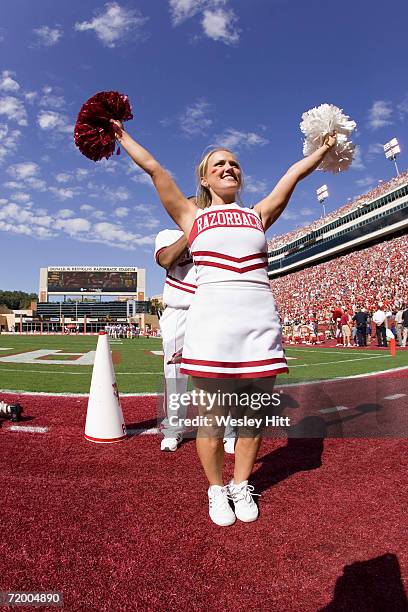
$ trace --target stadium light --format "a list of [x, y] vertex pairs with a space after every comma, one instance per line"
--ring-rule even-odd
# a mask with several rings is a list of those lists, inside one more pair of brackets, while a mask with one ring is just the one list
[[318, 201], [322, 204], [323, 210], [323, 217], [327, 216], [326, 215], [325, 205], [324, 203], [327, 198], [328, 198], [329, 194], [328, 190], [327, 185], [322, 186], [316, 190], [316, 193]]
[[397, 174], [398, 177], [400, 174], [396, 160], [396, 157], [401, 151], [398, 141], [395, 137], [390, 141], [388, 142], [383, 146], [386, 159], [390, 159], [394, 162]]

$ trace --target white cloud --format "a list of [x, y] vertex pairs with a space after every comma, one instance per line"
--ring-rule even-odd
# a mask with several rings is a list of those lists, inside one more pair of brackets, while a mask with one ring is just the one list
[[30, 177], [25, 180], [26, 185], [27, 185], [32, 188], [39, 191], [45, 191], [47, 187], [45, 181], [41, 179], [34, 177]]
[[51, 186], [50, 188], [49, 186], [49, 191], [53, 193], [58, 199], [62, 200], [71, 199], [75, 196], [77, 192], [74, 188], [59, 188]]
[[57, 217], [61, 219], [67, 219], [73, 217], [75, 213], [74, 212], [73, 210], [69, 209], [60, 209], [57, 213]]
[[20, 89], [20, 85], [12, 77], [15, 73], [6, 70], [1, 73], [0, 82], [0, 91], [9, 92], [16, 92]]
[[56, 130], [63, 133], [68, 133], [73, 132], [75, 126], [68, 124], [68, 118], [64, 115], [60, 113], [53, 111], [46, 111], [40, 111], [40, 112], [37, 118], [37, 122], [41, 129], [46, 130]]
[[239, 40], [239, 31], [236, 26], [237, 18], [232, 9], [225, 10], [221, 8], [213, 10], [205, 10], [203, 14], [202, 25], [205, 35], [215, 41], [220, 41], [229, 44], [236, 44]]
[[34, 91], [29, 91], [31, 92], [26, 92], [24, 93], [24, 97], [30, 104], [34, 102], [36, 99], [38, 95], [38, 93]]
[[297, 220], [298, 218], [298, 214], [287, 209], [282, 213], [282, 218], [286, 220]]
[[10, 166], [7, 171], [12, 177], [17, 180], [24, 180], [29, 178], [34, 177], [38, 174], [39, 168], [38, 164], [34, 162], [22, 162]]
[[63, 97], [56, 94], [51, 86], [45, 86], [42, 91], [42, 94], [39, 103], [40, 106], [49, 108], [54, 109], [61, 109], [65, 107], [65, 100]]
[[129, 200], [131, 196], [127, 188], [121, 186], [117, 188], [111, 188], [105, 185], [97, 185], [91, 182], [87, 185], [89, 189], [95, 190], [88, 196], [93, 198], [96, 197], [100, 199], [102, 196], [114, 202], [124, 202]]
[[180, 126], [183, 133], [188, 136], [193, 136], [199, 134], [204, 134], [211, 126], [213, 122], [208, 116], [210, 108], [210, 104], [204, 100], [199, 100], [185, 109], [179, 120]]
[[84, 204], [80, 206], [80, 210], [85, 213], [86, 213], [96, 219], [101, 220], [105, 219], [106, 215], [104, 211], [97, 209], [93, 206], [88, 204]]
[[219, 146], [226, 146], [224, 147], [237, 150], [240, 148], [248, 148], [254, 146], [262, 146], [270, 142], [262, 136], [252, 132], [244, 132], [231, 128], [229, 128], [219, 135], [215, 137], [215, 140]]
[[383, 145], [384, 144], [378, 143], [371, 143], [369, 146], [368, 150], [368, 154], [371, 155], [376, 155], [384, 152]]
[[267, 184], [265, 180], [257, 179], [250, 175], [244, 175], [244, 183], [245, 191], [251, 193], [263, 193], [266, 195], [267, 188]]
[[170, 0], [169, 4], [172, 24], [176, 26], [198, 14], [201, 16], [201, 23], [204, 35], [215, 41], [219, 41], [228, 44], [234, 44], [238, 42], [239, 38], [239, 31], [237, 27], [237, 17], [233, 10], [227, 7], [228, 0]]
[[178, 25], [187, 19], [192, 17], [199, 12], [208, 4], [208, 0], [170, 0], [169, 4], [170, 6], [170, 10], [171, 18], [173, 25]]
[[87, 204], [84, 204], [80, 206], [80, 210], [84, 212], [91, 212], [95, 210], [95, 207], [92, 206]]
[[150, 176], [135, 164], [132, 162], [130, 162], [126, 171], [127, 175], [131, 175], [131, 180], [139, 184], [144, 184], [153, 187], [153, 184]]
[[150, 230], [157, 228], [160, 224], [160, 220], [154, 216], [151, 204], [136, 204], [133, 208], [137, 215], [137, 219], [138, 219], [135, 223], [137, 227], [144, 228]]
[[84, 232], [89, 232], [91, 227], [91, 223], [86, 219], [77, 217], [77, 218], [65, 219], [57, 221], [56, 224], [57, 229], [60, 229], [72, 236], [75, 236]]
[[364, 170], [366, 166], [365, 165], [363, 159], [361, 146], [360, 145], [356, 145], [354, 153], [354, 158], [352, 163], [350, 167], [354, 170], [361, 171], [359, 170]]
[[356, 185], [362, 188], [370, 187], [371, 186], [376, 184], [376, 179], [370, 176], [355, 181]]
[[147, 173], [140, 173], [142, 174], [137, 174], [131, 177], [131, 180], [137, 183], [142, 184], [144, 184], [153, 187], [153, 185], [152, 181], [150, 177]]
[[48, 215], [47, 211], [43, 211], [40, 209], [33, 211], [29, 208], [24, 207], [13, 203], [9, 203], [0, 209], [0, 230], [6, 231], [13, 233], [27, 235], [39, 238], [46, 238], [51, 236], [55, 233], [48, 228], [52, 225], [52, 217]]
[[11, 195], [10, 198], [12, 201], [25, 204], [29, 202], [31, 200], [31, 196], [28, 194], [23, 192], [19, 192]]
[[80, 168], [77, 168], [75, 172], [76, 177], [78, 181], [85, 179], [89, 174], [89, 170]]
[[63, 32], [61, 26], [57, 25], [55, 27], [51, 27], [44, 25], [40, 27], [32, 30], [36, 37], [36, 42], [39, 46], [43, 46], [48, 47], [56, 45], [63, 35]]
[[70, 181], [71, 179], [72, 178], [70, 174], [66, 173], [60, 173], [55, 176], [57, 182], [60, 183], [65, 183]]
[[143, 236], [129, 232], [123, 229], [123, 227], [118, 224], [114, 224], [107, 222], [96, 223], [93, 229], [94, 236], [93, 241], [100, 241], [112, 246], [134, 250], [136, 246], [146, 245], [150, 245], [154, 243], [155, 237], [153, 236]]
[[25, 108], [23, 104], [20, 100], [13, 96], [4, 96], [0, 98], [0, 115], [5, 115], [8, 120], [17, 122], [18, 125], [23, 126], [27, 126], [27, 114]]
[[391, 103], [389, 101], [379, 100], [375, 101], [369, 111], [368, 122], [368, 127], [374, 130], [384, 127], [393, 123], [392, 118], [393, 111]]
[[114, 215], [119, 218], [123, 218], [128, 216], [129, 212], [129, 208], [125, 207], [118, 207], [118, 208], [114, 210]]
[[302, 207], [299, 211], [302, 216], [306, 216], [315, 215], [316, 211], [311, 208], [307, 207]]
[[128, 9], [119, 5], [116, 1], [105, 4], [105, 10], [90, 21], [78, 22], [75, 25], [75, 30], [81, 32], [89, 30], [93, 30], [100, 41], [108, 47], [113, 48], [120, 43], [131, 33], [133, 38], [141, 33], [142, 26], [145, 24], [148, 18], [142, 16], [141, 12], [136, 9]]
[[20, 131], [16, 129], [10, 129], [7, 124], [0, 123], [0, 163], [2, 163], [7, 156], [14, 153], [17, 149], [19, 140], [21, 135]]
[[399, 117], [401, 121], [404, 121], [406, 115], [408, 115], [408, 96], [406, 96], [402, 101], [402, 102], [397, 105], [398, 113], [399, 113]]

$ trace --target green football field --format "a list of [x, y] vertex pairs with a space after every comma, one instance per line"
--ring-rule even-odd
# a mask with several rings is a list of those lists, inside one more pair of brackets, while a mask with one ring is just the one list
[[[97, 336], [26, 336], [0, 335], [0, 390], [66, 393], [89, 393], [92, 370], [93, 352], [96, 348]], [[300, 346], [296, 347], [286, 347], [290, 373], [279, 377], [280, 384], [312, 380], [322, 380], [376, 372], [408, 366], [408, 351], [397, 351], [396, 357], [391, 357], [388, 351], [357, 349], [338, 349], [325, 346], [321, 348]], [[138, 393], [161, 392], [163, 386], [162, 361], [161, 350], [161, 339], [141, 338], [111, 341], [111, 349], [119, 391], [123, 393]]]

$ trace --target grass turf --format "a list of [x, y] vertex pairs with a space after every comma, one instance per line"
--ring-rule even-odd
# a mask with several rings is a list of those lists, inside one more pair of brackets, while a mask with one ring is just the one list
[[[0, 389], [40, 392], [71, 393], [85, 393], [89, 391], [92, 369], [92, 365], [75, 365], [73, 359], [62, 354], [43, 356], [31, 364], [1, 362], [4, 357], [41, 349], [58, 350], [64, 353], [86, 353], [96, 349], [97, 336], [10, 336], [1, 335], [0, 340]], [[388, 351], [324, 348], [286, 347], [286, 355], [295, 359], [289, 361], [290, 374], [278, 377], [281, 384], [313, 380], [325, 380], [392, 369], [408, 365], [408, 352], [398, 351], [394, 358], [390, 357]], [[115, 341], [111, 345], [119, 390], [123, 393], [161, 392], [163, 387], [162, 366], [162, 357], [150, 352], [161, 350], [161, 339], [140, 338], [139, 339]], [[66, 361], [66, 364], [52, 364], [53, 359]]]

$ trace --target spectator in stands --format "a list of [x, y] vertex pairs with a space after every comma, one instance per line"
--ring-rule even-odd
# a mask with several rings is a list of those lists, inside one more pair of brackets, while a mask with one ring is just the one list
[[341, 317], [340, 321], [343, 343], [344, 347], [349, 347], [351, 346], [350, 341], [351, 335], [350, 320], [351, 322], [350, 316], [347, 311], [348, 310], [344, 310], [343, 314]]
[[373, 320], [376, 325], [376, 333], [377, 337], [378, 347], [382, 348], [387, 347], [386, 330], [386, 314], [382, 308], [383, 304], [379, 302], [377, 311], [373, 315]]
[[353, 317], [353, 321], [355, 321], [357, 333], [356, 334], [357, 345], [360, 347], [367, 346], [367, 328], [368, 314], [362, 308], [358, 307], [356, 312]]
[[332, 314], [337, 318], [341, 303], [350, 312], [355, 312], [355, 304], [359, 304], [367, 312], [376, 311], [379, 300], [387, 303], [387, 310], [400, 310], [408, 292], [408, 241], [406, 236], [401, 236], [311, 267], [272, 280], [271, 284], [281, 315], [292, 322], [296, 319], [307, 318], [310, 312], [314, 312], [320, 325], [331, 326]]
[[397, 342], [398, 346], [402, 346], [403, 342], [403, 321], [402, 316], [404, 309], [405, 311], [405, 307], [404, 303], [398, 311], [397, 311], [395, 319], [396, 331]]
[[402, 345], [405, 349], [406, 345], [408, 336], [408, 308], [405, 308], [405, 309], [402, 314], [402, 323], [403, 327], [402, 340]]

